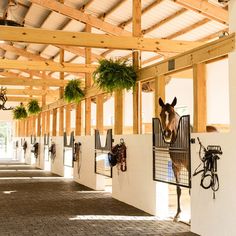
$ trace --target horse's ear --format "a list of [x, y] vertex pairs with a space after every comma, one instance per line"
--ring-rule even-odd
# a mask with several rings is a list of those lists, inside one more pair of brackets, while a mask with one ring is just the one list
[[175, 97], [172, 102], [171, 105], [173, 108], [177, 103], [177, 98]]
[[165, 105], [161, 97], [159, 99], [159, 104], [161, 107], [165, 107], [163, 106]]

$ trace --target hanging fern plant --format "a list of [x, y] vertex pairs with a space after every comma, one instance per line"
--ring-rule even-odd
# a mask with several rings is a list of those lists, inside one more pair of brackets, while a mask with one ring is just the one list
[[28, 113], [30, 114], [34, 114], [32, 115], [38, 114], [41, 110], [40, 106], [39, 105], [38, 100], [34, 99], [30, 100], [27, 106], [28, 108]]
[[95, 83], [99, 86], [99, 88], [107, 92], [113, 92], [113, 91], [126, 89], [128, 90], [132, 88], [135, 84], [136, 83], [137, 75], [132, 65], [129, 65], [127, 60], [119, 59], [114, 59], [116, 60], [111, 59], [107, 60], [108, 59], [103, 59], [99, 61], [99, 66], [95, 71], [93, 74]]
[[17, 119], [16, 120], [27, 118], [27, 112], [22, 102], [21, 104], [13, 109], [13, 119]]
[[65, 100], [68, 102], [74, 102], [79, 103], [84, 97], [84, 93], [80, 86], [81, 84], [82, 83], [78, 80], [77, 80], [73, 79], [75, 80], [70, 80], [67, 84], [65, 88], [64, 95]]

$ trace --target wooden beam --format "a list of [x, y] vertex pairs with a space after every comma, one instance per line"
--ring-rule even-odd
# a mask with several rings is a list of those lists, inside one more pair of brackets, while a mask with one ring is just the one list
[[206, 132], [207, 115], [206, 110], [207, 109], [206, 104], [206, 66], [203, 62], [202, 64], [194, 64], [193, 67], [193, 79], [194, 87], [193, 85], [194, 91], [194, 120], [193, 131], [196, 132]]
[[66, 72], [84, 72], [82, 73], [90, 72], [92, 73], [96, 68], [98, 66], [92, 65], [73, 64], [71, 63], [58, 63], [50, 61], [44, 61], [46, 62], [40, 61], [22, 61], [16, 60], [0, 59], [0, 68], [7, 69], [26, 70], [46, 71]]
[[9, 77], [0, 77], [0, 85], [11, 85], [28, 86], [53, 86], [58, 87], [66, 85], [68, 81], [61, 81], [57, 79], [44, 80], [40, 79], [19, 78]]
[[57, 136], [57, 109], [55, 109], [57, 108], [53, 109], [53, 115], [52, 130], [52, 136]]
[[89, 14], [87, 14], [81, 11], [71, 7], [65, 5], [53, 0], [47, 1], [49, 0], [30, 0], [31, 2], [39, 5], [46, 8], [68, 17], [68, 18], [82, 22], [107, 33], [114, 35], [119, 35], [117, 36], [124, 35], [128, 36], [132, 34], [131, 33], [125, 30], [120, 27], [113, 25]]
[[86, 98], [85, 101], [85, 135], [91, 135], [91, 98]]
[[[133, 132], [134, 134], [138, 134], [142, 132], [141, 129], [141, 107], [140, 98], [140, 84], [139, 82], [134, 86], [133, 91]], [[133, 22], [132, 26], [133, 36], [137, 37], [141, 36], [141, 7], [141, 0], [133, 0]], [[138, 71], [140, 67], [140, 51], [135, 51], [132, 56], [133, 58], [133, 66], [136, 72], [137, 71]], [[123, 102], [123, 98], [120, 98], [122, 103]], [[122, 116], [123, 118], [123, 114], [122, 112]], [[122, 123], [123, 125], [123, 120]]]
[[75, 131], [75, 136], [80, 136], [81, 134], [82, 123], [81, 108], [81, 102], [78, 104], [76, 104], [76, 116]]
[[49, 134], [50, 132], [50, 111], [46, 111], [46, 134]]
[[65, 109], [66, 115], [66, 124], [65, 131], [68, 136], [71, 132], [71, 104], [67, 104], [69, 105], [66, 105]]
[[8, 52], [11, 52], [17, 55], [24, 56], [22, 57], [28, 58], [32, 60], [45, 61], [51, 61], [46, 59], [36, 54], [34, 54], [25, 50], [26, 49], [22, 49], [8, 44], [0, 44], [0, 48]]
[[160, 117], [161, 108], [159, 104], [159, 98], [161, 97], [164, 102], [165, 100], [165, 76], [163, 75], [160, 76], [155, 78], [155, 96], [154, 94], [155, 98], [154, 97], [155, 101], [154, 103], [155, 107], [155, 116], [156, 118]]
[[123, 91], [121, 90], [114, 92], [114, 105], [115, 107], [114, 111], [115, 115], [114, 130], [114, 134], [118, 135], [123, 133], [123, 101]]
[[162, 75], [167, 75], [178, 72], [178, 71], [190, 68], [193, 64], [197, 64], [213, 60], [214, 59], [219, 58], [227, 54], [235, 49], [235, 33], [206, 44], [173, 57], [167, 59], [150, 66], [143, 68], [139, 71], [139, 80], [141, 81], [150, 79]]
[[187, 27], [185, 27], [185, 28], [170, 35], [165, 38], [168, 39], [172, 39], [177, 38], [177, 37], [187, 33], [188, 32], [189, 32], [209, 22], [210, 22], [210, 20], [206, 18], [193, 24]]
[[[143, 15], [158, 5], [162, 2], [164, 1], [162, 0], [156, 0], [154, 1], [146, 7], [143, 9], [142, 8], [142, 13], [141, 11], [142, 15]], [[133, 17], [130, 17], [129, 19], [119, 24], [120, 27], [124, 27], [131, 23], [132, 23]]]
[[[86, 110], [85, 117], [85, 135], [91, 135], [91, 98], [85, 98], [85, 112]], [[85, 76], [85, 88], [88, 89], [91, 87], [92, 83], [92, 77], [91, 73], [86, 73]], [[85, 63], [87, 63], [91, 64], [91, 48], [85, 48]], [[92, 29], [90, 25], [86, 24], [85, 30], [87, 33], [91, 33], [91, 29]]]
[[156, 29], [164, 24], [168, 23], [170, 21], [188, 11], [185, 9], [180, 9], [180, 10], [158, 22], [146, 29], [142, 30], [142, 34], [147, 34], [154, 30], [156, 30]]
[[[28, 102], [33, 98], [31, 97], [15, 96], [7, 96], [8, 102]], [[52, 103], [56, 101], [58, 99], [56, 98], [50, 98], [50, 97], [47, 99], [47, 103]], [[41, 99], [38, 97], [32, 97], [37, 100], [38, 100], [39, 103], [41, 103]]]
[[40, 137], [41, 135], [41, 113], [39, 113], [37, 117], [37, 137]]
[[56, 90], [44, 90], [28, 89], [7, 89], [7, 95], [24, 95], [41, 96], [46, 95], [54, 97], [58, 97], [58, 91]]
[[[98, 34], [89, 33], [81, 32], [68, 32], [56, 30], [51, 30], [14, 27], [0, 26], [0, 40], [12, 41], [21, 42], [36, 43], [58, 45], [58, 44], [62, 45], [79, 46], [87, 47], [104, 48], [109, 48], [130, 50], [134, 49], [138, 50], [160, 52], [158, 51], [167, 52], [182, 52], [198, 46], [203, 44], [198, 42], [182, 41], [176, 41], [164, 39], [158, 39], [138, 37], [124, 36], [117, 36]], [[78, 70], [76, 71], [70, 71], [73, 72], [87, 72]], [[70, 66], [65, 63], [64, 62], [63, 66]]]
[[[85, 52], [84, 48], [74, 47], [72, 46], [58, 45], [58, 47], [74, 54], [82, 57], [85, 57]], [[100, 60], [98, 59], [103, 59], [104, 57], [100, 55], [95, 53], [91, 53], [91, 58], [93, 62], [96, 61]]]
[[97, 96], [96, 97], [96, 129], [99, 130], [100, 134], [103, 134], [104, 129], [103, 120], [103, 104], [104, 96], [105, 95], [101, 94]]
[[172, 0], [187, 9], [195, 11], [209, 18], [209, 19], [217, 21], [224, 24], [228, 24], [229, 22], [228, 11], [225, 9], [218, 6], [214, 5], [209, 2], [205, 0]]
[[124, 3], [128, 0], [119, 0], [121, 1], [116, 2], [107, 12], [101, 14], [101, 16], [100, 14], [98, 18], [102, 19], [103, 20], [109, 16], [110, 15]]

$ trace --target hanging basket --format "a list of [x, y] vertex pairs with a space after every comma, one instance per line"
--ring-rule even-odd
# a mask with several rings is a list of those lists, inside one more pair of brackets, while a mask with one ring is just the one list
[[41, 110], [41, 109], [39, 105], [38, 100], [34, 99], [30, 100], [27, 106], [28, 108], [28, 113], [33, 115], [38, 114]]
[[95, 72], [93, 74], [95, 83], [99, 86], [100, 89], [107, 92], [113, 92], [113, 91], [126, 89], [129, 90], [135, 85], [137, 77], [137, 75], [133, 67], [134, 66], [129, 65], [127, 60], [119, 59], [112, 59], [106, 60], [108, 59], [103, 59], [99, 61], [99, 65]]
[[28, 115], [26, 110], [22, 103], [21, 104], [13, 109], [13, 119], [14, 119], [18, 120], [27, 118]]
[[70, 80], [67, 84], [65, 88], [64, 95], [65, 100], [68, 102], [72, 102], [79, 103], [84, 97], [84, 93], [82, 89], [80, 88], [81, 82], [78, 80], [77, 80], [73, 79], [75, 80]]

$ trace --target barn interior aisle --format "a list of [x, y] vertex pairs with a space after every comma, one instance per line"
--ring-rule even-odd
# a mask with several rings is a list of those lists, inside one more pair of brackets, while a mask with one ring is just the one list
[[94, 191], [73, 181], [58, 176], [49, 172], [43, 171], [21, 163], [7, 162], [9, 163], [0, 163], [0, 222], [1, 236], [10, 235], [31, 235], [58, 235], [122, 235], [194, 235], [183, 233], [189, 231], [189, 227], [181, 223], [174, 223], [171, 221], [158, 221], [157, 218], [119, 201], [112, 198], [110, 193], [99, 191]]

